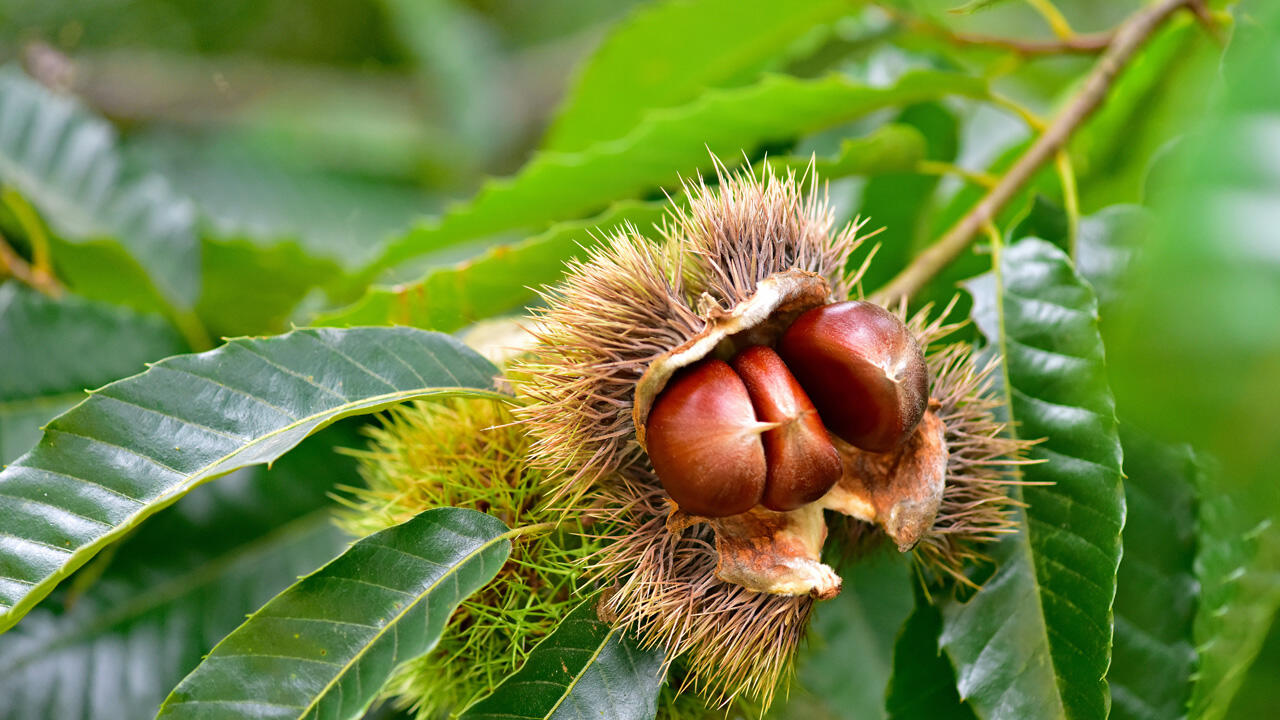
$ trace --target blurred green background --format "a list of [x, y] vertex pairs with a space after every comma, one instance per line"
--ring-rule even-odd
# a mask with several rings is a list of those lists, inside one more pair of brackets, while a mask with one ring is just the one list
[[506, 174], [515, 171], [536, 144], [577, 63], [597, 43], [607, 26], [635, 3], [622, 0], [582, 0], [458, 2], [447, 0], [256, 1], [18, 2], [0, 5], [0, 55], [18, 61], [45, 83], [68, 90], [121, 127], [127, 154], [137, 163], [162, 172], [180, 193], [196, 198], [221, 232], [303, 237], [308, 246], [357, 262], [366, 261], [386, 236], [407, 226], [414, 216], [436, 212], [448, 199], [467, 196], [486, 173]]

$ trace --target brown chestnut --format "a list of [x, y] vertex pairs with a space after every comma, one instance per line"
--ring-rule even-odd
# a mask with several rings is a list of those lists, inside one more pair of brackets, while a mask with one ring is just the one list
[[716, 359], [705, 359], [676, 374], [656, 399], [646, 423], [647, 449], [655, 471], [663, 487], [683, 512], [706, 517], [723, 517], [744, 512], [759, 503], [766, 484], [766, 459], [761, 433], [770, 426], [757, 421], [750, 396], [742, 380], [726, 362]]
[[783, 334], [777, 350], [815, 405], [827, 429], [853, 446], [871, 452], [888, 452], [902, 443], [919, 424], [928, 403], [928, 373], [923, 351], [904, 323], [888, 310], [869, 302], [849, 301], [818, 307], [801, 314]]
[[770, 510], [789, 511], [819, 500], [842, 476], [840, 456], [831, 442], [814, 406], [780, 356], [767, 346], [753, 346], [742, 351], [732, 361], [732, 366], [744, 382], [758, 419], [777, 425], [763, 434], [763, 442], [767, 468], [765, 489], [760, 503]]

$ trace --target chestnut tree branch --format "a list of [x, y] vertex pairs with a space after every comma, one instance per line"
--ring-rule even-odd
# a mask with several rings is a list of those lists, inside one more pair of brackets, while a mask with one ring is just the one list
[[1160, 0], [1132, 15], [1117, 28], [1111, 41], [1078, 92], [1053, 119], [1045, 130], [991, 190], [935, 243], [919, 255], [911, 264], [872, 296], [877, 302], [889, 306], [911, 296], [964, 252], [987, 223], [993, 222], [996, 216], [1048, 161], [1052, 160], [1076, 131], [1105, 100], [1119, 73], [1150, 36], [1171, 16], [1180, 9], [1195, 9], [1203, 5], [1202, 0]]
[[1008, 51], [1026, 57], [1069, 54], [1091, 55], [1103, 51], [1110, 45], [1114, 33], [1108, 32], [1080, 34], [1075, 32], [1069, 36], [1048, 40], [1019, 39], [974, 33], [955, 32], [940, 24], [906, 14], [889, 5], [877, 5], [897, 22], [911, 30], [930, 34], [956, 46], [975, 46]]

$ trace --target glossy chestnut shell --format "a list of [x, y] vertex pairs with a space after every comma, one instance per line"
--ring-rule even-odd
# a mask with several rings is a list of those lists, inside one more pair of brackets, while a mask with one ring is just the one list
[[841, 478], [841, 461], [813, 404], [777, 353], [768, 347], [754, 345], [739, 353], [732, 361], [732, 366], [744, 382], [759, 420], [778, 425], [764, 433], [763, 440], [767, 468], [765, 489], [760, 503], [766, 508], [777, 511], [789, 511], [817, 501]]
[[814, 403], [828, 430], [853, 446], [871, 452], [887, 452], [899, 446], [919, 424], [928, 403], [928, 371], [922, 349], [900, 318], [881, 307], [868, 302], [850, 301], [813, 308], [800, 315], [782, 335], [777, 350]]

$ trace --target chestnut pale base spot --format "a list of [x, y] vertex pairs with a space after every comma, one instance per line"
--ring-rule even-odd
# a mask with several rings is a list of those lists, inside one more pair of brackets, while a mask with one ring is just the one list
[[835, 444], [842, 457], [843, 475], [834, 488], [817, 504], [881, 526], [902, 553], [913, 549], [934, 524], [943, 497], [948, 457], [944, 423], [932, 409], [925, 413], [919, 425], [901, 446], [888, 453], [865, 452], [836, 439]]
[[810, 595], [819, 599], [829, 599], [839, 594], [842, 579], [819, 559], [827, 531], [821, 507], [812, 504], [791, 512], [775, 512], [759, 507], [744, 513], [710, 521], [715, 531], [718, 560], [716, 576], [723, 581], [734, 583], [753, 591], [784, 595]]

